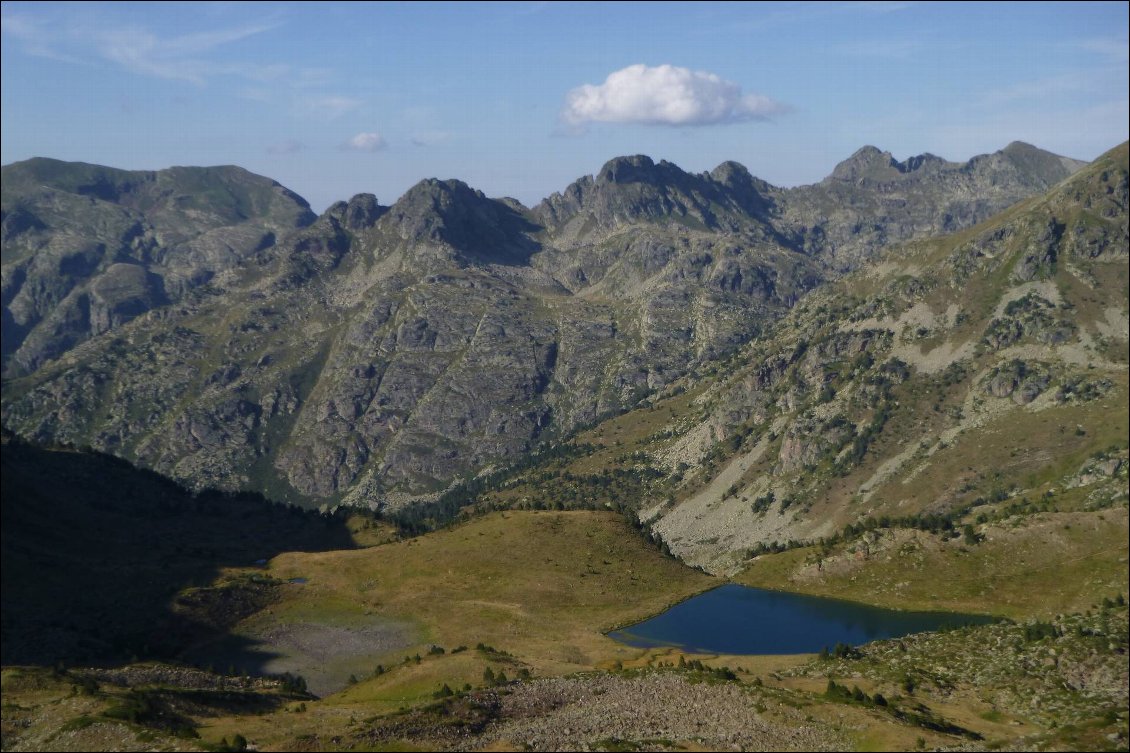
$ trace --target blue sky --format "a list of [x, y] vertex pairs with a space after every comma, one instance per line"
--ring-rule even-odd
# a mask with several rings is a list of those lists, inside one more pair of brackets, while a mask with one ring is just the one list
[[892, 2], [711, 4], [492, 3], [488, 4], [48, 3], [4, 2], [2, 8], [0, 162], [45, 156], [140, 170], [183, 165], [237, 164], [280, 181], [322, 210], [333, 201], [367, 190], [389, 204], [423, 177], [459, 178], [493, 196], [509, 195], [530, 205], [618, 155], [643, 153], [700, 172], [731, 158], [777, 186], [816, 182], [863, 144], [873, 144], [901, 158], [928, 151], [958, 161], [1022, 140], [1073, 158], [1091, 159], [1128, 138], [1128, 7], [1126, 3], [969, 4]]

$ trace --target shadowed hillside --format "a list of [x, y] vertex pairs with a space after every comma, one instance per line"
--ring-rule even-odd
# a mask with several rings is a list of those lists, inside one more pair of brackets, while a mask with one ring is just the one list
[[53, 664], [58, 661], [111, 662], [149, 655], [172, 656], [188, 643], [215, 634], [273, 599], [274, 582], [262, 576], [217, 582], [224, 567], [251, 565], [284, 552], [351, 548], [354, 544], [342, 518], [276, 505], [255, 494], [193, 493], [155, 473], [137, 469], [124, 461], [96, 453], [36, 447], [5, 435], [2, 456], [2, 664]]

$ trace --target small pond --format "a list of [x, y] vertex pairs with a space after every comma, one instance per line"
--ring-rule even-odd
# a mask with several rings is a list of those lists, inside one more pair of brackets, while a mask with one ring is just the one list
[[672, 646], [696, 653], [747, 654], [759, 655], [815, 653], [840, 643], [857, 646], [874, 640], [899, 637], [913, 633], [993, 622], [993, 617], [949, 612], [913, 612], [893, 610], [833, 599], [759, 589], [733, 584], [727, 584], [689, 599], [652, 618], [609, 634], [615, 640], [640, 648]]

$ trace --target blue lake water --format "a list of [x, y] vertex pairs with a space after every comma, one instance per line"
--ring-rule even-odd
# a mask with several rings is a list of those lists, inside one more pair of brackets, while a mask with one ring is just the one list
[[899, 637], [912, 633], [993, 622], [990, 616], [942, 612], [911, 612], [886, 609], [833, 599], [759, 589], [733, 584], [727, 584], [689, 599], [646, 621], [609, 633], [610, 637], [632, 646], [643, 648], [670, 646], [698, 653], [748, 654], [760, 655], [813, 653], [842, 643], [854, 646], [880, 639]]

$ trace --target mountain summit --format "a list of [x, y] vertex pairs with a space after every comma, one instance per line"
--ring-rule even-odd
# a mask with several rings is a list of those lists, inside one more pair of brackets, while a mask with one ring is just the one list
[[898, 179], [898, 176], [916, 172], [921, 169], [936, 171], [948, 166], [955, 166], [941, 158], [928, 153], [909, 158], [904, 162], [900, 162], [893, 157], [890, 152], [881, 151], [873, 146], [865, 146], [836, 166], [827, 181], [837, 181], [861, 184], [865, 181], [879, 182]]

